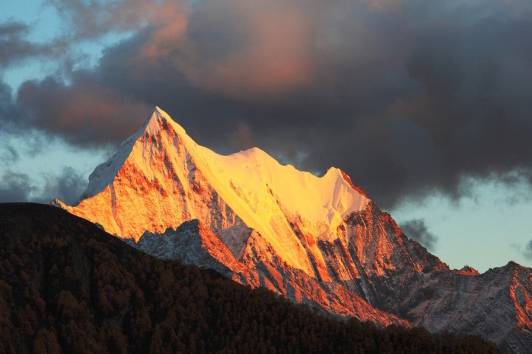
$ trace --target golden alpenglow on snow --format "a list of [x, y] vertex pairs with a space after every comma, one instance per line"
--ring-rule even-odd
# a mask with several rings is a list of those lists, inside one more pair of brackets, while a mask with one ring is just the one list
[[[141, 128], [122, 143], [112, 158], [95, 169], [81, 201], [73, 207], [56, 200], [58, 205], [70, 212], [100, 225], [104, 229], [144, 252], [159, 258], [179, 261], [215, 270], [239, 283], [254, 287], [265, 287], [295, 302], [304, 303], [340, 316], [352, 316], [386, 325], [422, 326], [432, 331], [477, 334], [494, 341], [501, 346], [527, 347], [531, 337], [527, 333], [532, 328], [530, 314], [532, 288], [530, 270], [514, 263], [480, 274], [473, 268], [453, 270], [417, 242], [407, 237], [389, 214], [380, 210], [361, 188], [355, 185], [347, 174], [338, 168], [331, 167], [320, 177], [280, 163], [258, 147], [228, 155], [220, 155], [198, 144], [163, 110], [157, 107]], [[482, 327], [470, 325], [483, 322]], [[515, 326], [523, 330], [512, 331]]]

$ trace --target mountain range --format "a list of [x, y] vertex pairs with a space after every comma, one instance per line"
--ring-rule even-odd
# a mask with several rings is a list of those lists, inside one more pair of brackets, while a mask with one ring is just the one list
[[320, 176], [281, 164], [261, 149], [254, 148], [229, 155], [220, 155], [197, 143], [163, 110], [157, 107], [141, 128], [122, 143], [110, 159], [96, 168], [89, 178], [89, 184], [79, 203], [70, 206], [57, 199], [52, 204], [89, 221], [147, 254], [166, 260], [176, 260], [216, 271], [238, 283], [254, 288], [264, 287], [297, 303], [302, 303], [325, 313], [371, 321], [381, 325], [422, 326], [432, 332], [446, 332], [480, 336], [495, 343], [506, 353], [532, 353], [532, 270], [512, 262], [481, 274], [472, 268], [453, 269], [405, 234], [389, 214], [381, 210], [361, 188], [354, 184], [343, 170], [333, 167]]

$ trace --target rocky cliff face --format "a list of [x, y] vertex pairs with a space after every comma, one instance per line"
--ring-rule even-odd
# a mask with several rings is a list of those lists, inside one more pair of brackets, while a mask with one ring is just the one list
[[144, 126], [121, 146], [113, 158], [98, 167], [92, 175], [84, 199], [76, 206], [57, 204], [72, 213], [99, 224], [107, 231], [160, 258], [175, 259], [217, 270], [236, 281], [254, 287], [266, 287], [297, 302], [302, 302], [339, 315], [351, 316], [384, 324], [421, 325], [430, 330], [477, 334], [494, 341], [509, 352], [526, 353], [532, 346], [532, 300], [531, 270], [514, 264], [480, 274], [472, 269], [453, 270], [404, 234], [389, 214], [380, 211], [363, 191], [341, 170], [331, 167], [321, 178], [280, 164], [260, 149], [255, 148], [225, 157], [197, 144], [162, 110], [156, 109]]

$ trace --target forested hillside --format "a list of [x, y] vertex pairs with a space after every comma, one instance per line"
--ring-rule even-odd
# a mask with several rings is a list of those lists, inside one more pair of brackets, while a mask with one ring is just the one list
[[428, 334], [424, 329], [381, 328], [354, 320], [345, 321], [316, 314], [306, 307], [290, 303], [265, 290], [250, 290], [212, 272], [174, 262], [162, 261], [140, 253], [92, 224], [55, 207], [33, 204], [0, 204], [0, 353], [237, 353], [497, 353], [497, 347], [478, 338]]

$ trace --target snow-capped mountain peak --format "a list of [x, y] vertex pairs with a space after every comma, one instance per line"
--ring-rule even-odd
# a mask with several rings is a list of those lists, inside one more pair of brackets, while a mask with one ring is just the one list
[[[298, 224], [298, 232], [313, 235], [319, 239], [330, 240], [337, 237], [336, 230], [347, 215], [364, 209], [369, 202], [368, 197], [354, 186], [341, 170], [332, 167], [321, 177], [298, 170], [291, 165], [282, 165], [258, 147], [228, 155], [220, 155], [205, 147], [198, 144], [165, 112], [157, 106], [142, 128], [124, 141], [111, 159], [98, 167], [91, 176], [85, 199], [69, 211], [99, 223], [108, 231], [119, 236], [138, 238], [145, 232], [163, 232], [168, 228], [175, 228], [185, 221], [196, 218], [208, 223], [211, 228], [224, 236], [236, 254], [240, 251], [249, 233], [248, 228], [254, 230], [268, 241], [285, 262], [309, 274], [315, 273], [301, 241], [294, 232], [293, 225]], [[211, 215], [214, 207], [219, 215]], [[226, 211], [219, 214], [219, 207]]]
[[[346, 173], [332, 166], [321, 177], [280, 163], [260, 148], [253, 148], [228, 155], [221, 155], [195, 142], [179, 124], [157, 106], [143, 126], [119, 146], [116, 153], [92, 173], [83, 199], [75, 207], [57, 203], [64, 209], [100, 225], [108, 232], [157, 257], [175, 259], [214, 269], [239, 282], [254, 287], [266, 287], [295, 301], [309, 304], [339, 315], [351, 316], [384, 324], [422, 325], [433, 331], [451, 331], [483, 335], [498, 342], [525, 349], [532, 341], [532, 336], [525, 334], [532, 331], [532, 277], [530, 269], [520, 268], [511, 273], [505, 269], [480, 274], [471, 268], [454, 271], [416, 242], [407, 238], [390, 215], [379, 210], [362, 189], [354, 184]], [[525, 330], [512, 331], [514, 325]], [[475, 327], [471, 323], [483, 323]]]

